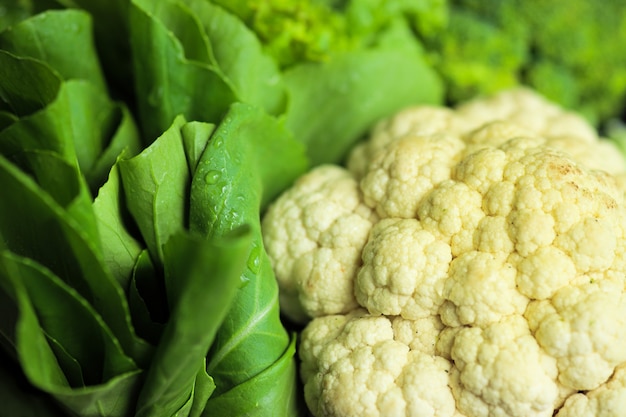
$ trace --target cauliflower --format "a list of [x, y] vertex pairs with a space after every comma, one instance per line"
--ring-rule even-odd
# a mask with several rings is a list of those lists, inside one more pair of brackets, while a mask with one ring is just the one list
[[626, 163], [616, 147], [604, 140], [581, 117], [566, 111], [526, 88], [517, 88], [448, 108], [423, 106], [403, 110], [374, 127], [369, 138], [352, 149], [345, 167], [322, 165], [304, 175], [269, 207], [262, 221], [265, 243], [281, 290], [281, 306], [287, 318], [304, 325], [299, 350], [306, 402], [314, 416], [525, 416], [622, 415], [626, 410], [626, 286], [626, 204]]

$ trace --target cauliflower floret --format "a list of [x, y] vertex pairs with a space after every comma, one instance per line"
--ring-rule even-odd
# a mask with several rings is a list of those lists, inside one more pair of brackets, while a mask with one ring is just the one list
[[358, 180], [366, 173], [369, 164], [374, 155], [394, 141], [407, 135], [421, 137], [426, 137], [441, 132], [453, 133], [463, 131], [460, 126], [456, 127], [457, 121], [455, 114], [451, 109], [432, 106], [415, 106], [403, 110], [389, 118], [381, 121], [374, 127], [368, 140], [356, 146], [350, 154], [347, 163], [348, 168]]
[[[305, 398], [314, 415], [345, 417], [394, 416], [408, 415], [430, 417], [451, 417], [456, 415], [454, 399], [448, 384], [449, 361], [409, 346], [406, 340], [396, 335], [392, 321], [384, 316], [370, 316], [363, 310], [357, 310], [347, 315], [321, 317], [314, 320], [302, 331], [300, 349], [302, 361], [301, 373], [305, 382]], [[431, 339], [430, 345], [434, 344], [436, 333], [426, 335]]]
[[442, 306], [439, 312], [444, 324], [454, 327], [464, 325], [470, 325], [485, 326], [493, 322], [499, 321], [502, 317], [513, 314], [523, 314], [528, 303], [528, 298], [519, 293], [516, 288], [516, 271], [514, 267], [503, 259], [492, 254], [476, 251], [472, 251], [462, 254], [451, 262], [449, 274], [443, 285], [443, 296], [446, 301]]
[[616, 366], [626, 361], [626, 295], [623, 291], [624, 287], [623, 277], [617, 280], [607, 279], [587, 283], [576, 286], [564, 286], [549, 300], [534, 301], [529, 306], [525, 314], [531, 330], [540, 346], [550, 355], [556, 359], [559, 370], [558, 380], [564, 385], [576, 390], [589, 390], [597, 388], [611, 376]]
[[608, 382], [593, 390], [586, 393], [578, 393], [569, 397], [563, 406], [556, 415], [556, 417], [622, 417], [626, 408], [626, 365], [621, 365], [616, 370], [612, 377]]
[[321, 166], [299, 179], [294, 188], [286, 192], [279, 201], [268, 209], [263, 221], [265, 244], [279, 285], [281, 309], [294, 321], [304, 322], [311, 316], [349, 312], [357, 306], [353, 290], [353, 276], [361, 262], [360, 255], [376, 216], [362, 201], [361, 193], [356, 182], [345, 169], [334, 166]]
[[451, 357], [455, 365], [451, 372], [451, 386], [460, 411], [469, 416], [498, 417], [517, 417], [552, 416], [555, 405], [559, 402], [559, 388], [556, 381], [557, 369], [555, 360], [544, 353], [531, 334], [523, 317], [518, 315], [511, 315], [484, 328], [474, 327], [463, 328], [454, 335], [451, 350]]
[[[615, 147], [602, 140], [583, 119], [563, 110], [526, 89], [517, 89], [464, 104], [455, 109], [416, 106], [378, 124], [369, 140], [357, 146], [349, 158], [349, 169], [325, 167], [315, 169], [274, 202], [263, 222], [264, 239], [280, 284], [284, 314], [303, 322], [315, 317], [305, 328], [300, 349], [307, 403], [315, 415], [380, 415], [417, 416], [428, 415], [503, 416], [551, 416], [562, 407], [600, 407], [590, 392], [600, 392], [616, 369], [626, 364], [626, 237], [626, 163]], [[437, 395], [454, 396], [457, 405], [444, 411]]]
[[[381, 217], [394, 217], [411, 218], [415, 217], [417, 205], [423, 196], [436, 185], [449, 178], [451, 174], [451, 169], [464, 146], [462, 141], [454, 136], [444, 135], [432, 135], [428, 136], [406, 136], [399, 140], [393, 141], [386, 147], [384, 152], [378, 152], [370, 163], [360, 186], [363, 192], [365, 203], [376, 210]], [[414, 156], [420, 154], [420, 159]]]
[[417, 219], [403, 219], [396, 218], [382, 220], [374, 226], [362, 254], [363, 264], [356, 277], [355, 294], [358, 302], [372, 313], [391, 315], [400, 315], [405, 318], [414, 319], [435, 314], [443, 300], [442, 296], [443, 282], [447, 275], [447, 269], [452, 257], [449, 245], [430, 232], [423, 229]]

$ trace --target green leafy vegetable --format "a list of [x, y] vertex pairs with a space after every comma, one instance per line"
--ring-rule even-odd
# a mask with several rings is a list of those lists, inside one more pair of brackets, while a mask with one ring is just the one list
[[[282, 357], [289, 345], [289, 335], [282, 326], [279, 317], [278, 289], [269, 260], [262, 244], [259, 211], [299, 173], [303, 172], [307, 166], [304, 149], [277, 120], [249, 105], [235, 104], [215, 132], [202, 157], [192, 184], [190, 228], [208, 236], [219, 236], [243, 224], [250, 225], [253, 235], [252, 246], [242, 278], [242, 286], [211, 348], [207, 369], [215, 380], [217, 397], [242, 384], [261, 373]], [[279, 392], [276, 405], [280, 409], [290, 401], [291, 392]], [[280, 378], [293, 379], [292, 370], [288, 367], [274, 382], [281, 385]], [[258, 406], [259, 396], [250, 396], [251, 406]], [[260, 411], [267, 415], [274, 415], [274, 407]]]
[[[34, 16], [19, 23], [0, 34], [0, 49], [4, 50], [23, 57], [30, 57], [44, 62], [54, 69], [64, 79], [81, 79], [89, 81], [93, 86], [105, 92], [107, 88], [97, 54], [93, 46], [93, 31], [91, 17], [88, 13], [80, 10], [50, 10]], [[58, 44], [67, 45], [69, 48], [58, 48]], [[79, 61], [75, 58], [80, 55]]]
[[[139, 397], [137, 416], [151, 416], [174, 415], [194, 394], [193, 389], [197, 378], [204, 380], [202, 387], [195, 387], [203, 390], [204, 403], [210, 397], [213, 386], [206, 372], [204, 359], [218, 329], [226, 316], [240, 284], [239, 277], [249, 250], [250, 234], [248, 230], [241, 230], [223, 239], [210, 241], [184, 234], [173, 235], [164, 247], [166, 271], [166, 282], [172, 313], [146, 378], [146, 382]], [[200, 412], [205, 406], [201, 403], [197, 408]]]

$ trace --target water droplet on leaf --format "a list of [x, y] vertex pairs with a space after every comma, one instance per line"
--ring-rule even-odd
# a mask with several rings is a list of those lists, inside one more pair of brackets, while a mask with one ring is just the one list
[[220, 175], [219, 171], [214, 170], [210, 170], [212, 171], [207, 172], [204, 178], [207, 184], [215, 184], [218, 182]]

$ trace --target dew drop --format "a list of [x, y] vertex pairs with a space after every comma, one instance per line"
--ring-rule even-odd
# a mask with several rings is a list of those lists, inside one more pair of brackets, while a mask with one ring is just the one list
[[259, 272], [260, 268], [260, 248], [258, 247], [254, 247], [251, 251], [247, 263], [247, 265], [249, 269], [252, 273], [256, 274]]
[[219, 171], [214, 170], [210, 170], [212, 171], [207, 172], [204, 178], [207, 184], [215, 184], [218, 182], [220, 175]]

